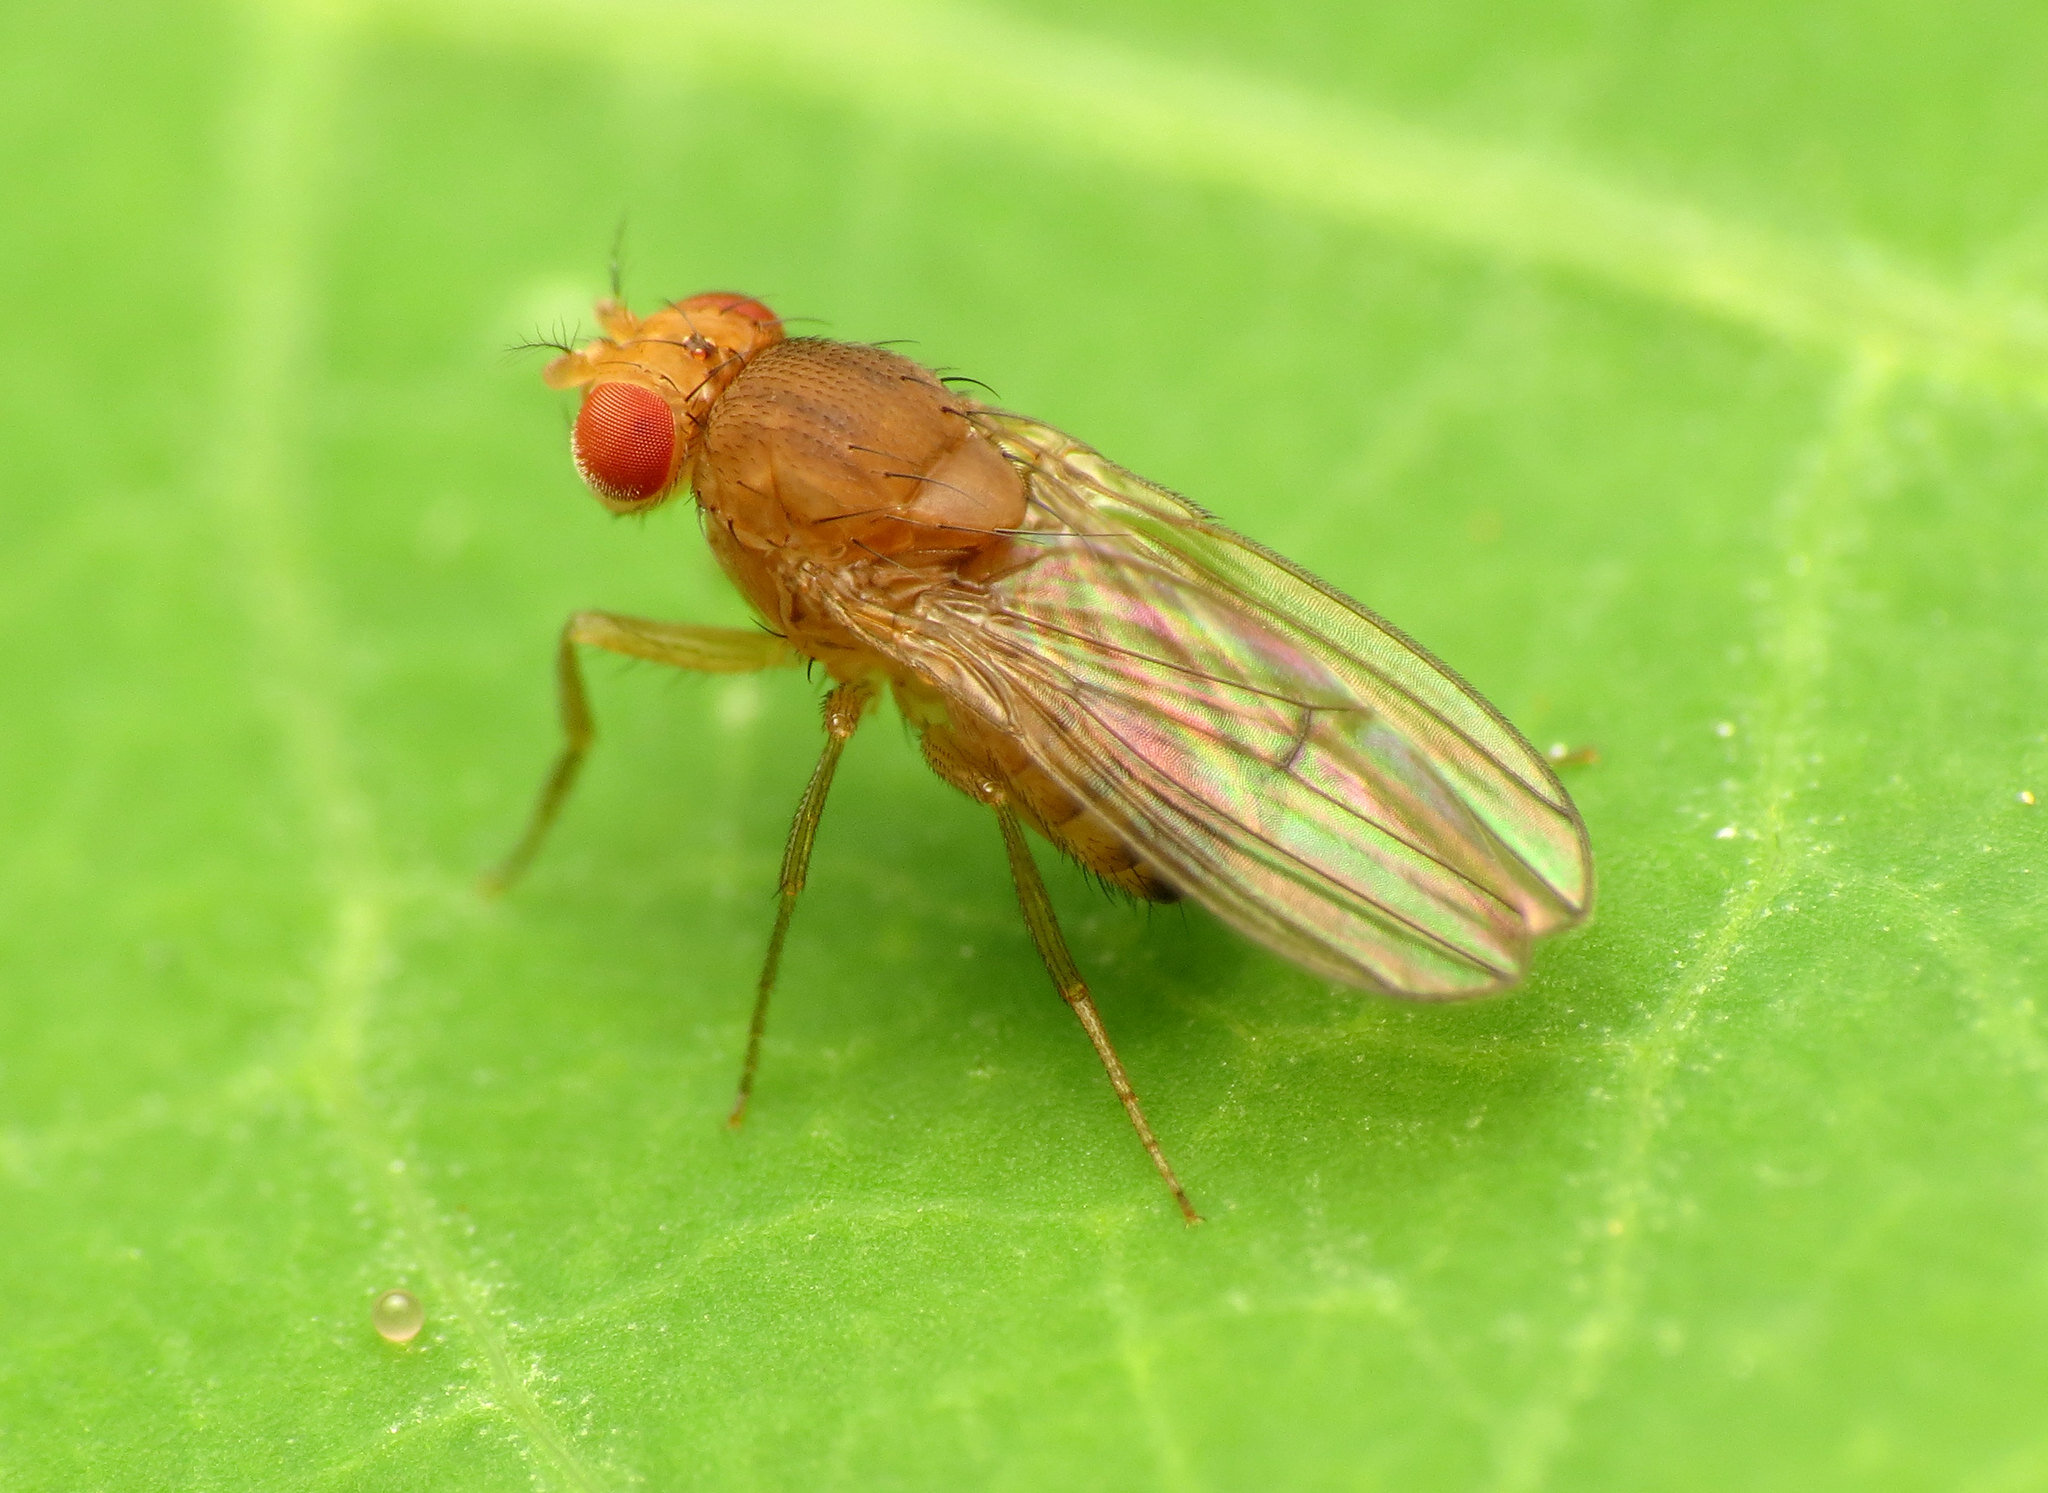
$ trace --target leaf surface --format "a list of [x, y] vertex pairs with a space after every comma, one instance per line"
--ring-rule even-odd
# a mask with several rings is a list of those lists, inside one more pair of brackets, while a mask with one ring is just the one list
[[[343, 0], [326, 5], [18, 7], [0, 21], [8, 195], [0, 598], [0, 1203], [0, 1488], [1963, 1488], [1998, 1493], [2048, 1484], [2048, 1035], [2042, 1017], [2048, 779], [2048, 218], [2048, 16], [1987, 5], [1291, 7], [1284, 22], [1221, 0], [724, 6]], [[818, 748], [814, 689], [796, 675], [713, 681], [595, 663], [599, 751], [534, 874], [498, 903], [475, 894], [555, 749], [548, 650], [575, 607], [741, 624], [686, 511], [615, 524], [578, 487], [560, 401], [507, 345], [587, 319], [621, 215], [630, 298], [730, 287], [966, 373], [1355, 595], [1450, 663], [1536, 741], [1599, 748], [1570, 779], [1599, 863], [1597, 913], [1502, 1000], [1420, 1008], [1333, 990], [1189, 912], [1131, 909], [1048, 865], [1077, 959], [1206, 1225], [1184, 1231], [1018, 923], [994, 826], [881, 727], [851, 746], [796, 918], [748, 1130], [723, 1131], [788, 814]], [[427, 1330], [403, 1349], [371, 1333], [369, 1302], [397, 1284], [422, 1297]]]

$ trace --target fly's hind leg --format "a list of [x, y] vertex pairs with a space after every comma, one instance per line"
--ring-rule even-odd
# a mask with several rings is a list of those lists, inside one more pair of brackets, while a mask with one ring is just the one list
[[564, 626], [557, 651], [558, 701], [565, 742], [538, 798], [524, 834], [503, 861], [482, 878], [487, 892], [498, 893], [515, 881], [534, 856], [574, 784], [595, 732], [577, 650], [589, 646], [690, 671], [735, 674], [800, 663], [801, 659], [782, 638], [755, 631], [667, 623], [598, 611], [575, 613]]
[[1189, 1225], [1202, 1222], [1163, 1152], [1145, 1116], [1056, 921], [1054, 909], [1035, 864], [1014, 807], [998, 797], [994, 802], [1024, 918], [1051, 981], [1080, 1021], [1106, 1071], [1111, 1084], [1145, 1148]]
[[797, 898], [805, 884], [809, 862], [823, 810], [842, 753], [874, 697], [874, 687], [865, 681], [838, 685], [823, 703], [827, 741], [794, 816], [781, 867], [777, 915], [759, 979], [742, 1072], [727, 1124], [736, 1129], [744, 1120], [756, 1077], [769, 999], [779, 971], [780, 958]]

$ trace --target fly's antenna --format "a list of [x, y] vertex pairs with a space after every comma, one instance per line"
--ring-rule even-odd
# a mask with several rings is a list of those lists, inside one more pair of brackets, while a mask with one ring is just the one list
[[573, 354], [578, 350], [576, 344], [580, 337], [580, 328], [572, 328], [558, 321], [553, 330], [545, 335], [539, 332], [507, 347], [506, 354], [508, 358], [523, 352], [546, 349], [565, 355]]

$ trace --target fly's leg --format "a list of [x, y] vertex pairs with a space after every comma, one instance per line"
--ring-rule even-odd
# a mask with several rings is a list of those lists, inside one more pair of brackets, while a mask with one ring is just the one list
[[1044, 965], [1060, 996], [1070, 1005], [1092, 1043], [1114, 1089], [1145, 1148], [1190, 1226], [1202, 1221], [1167, 1160], [1147, 1120], [1057, 924], [1054, 909], [1035, 864], [1016, 813], [1009, 803], [998, 798], [994, 803], [1008, 855], [1023, 916]]
[[727, 1120], [728, 1126], [736, 1129], [743, 1122], [755, 1082], [769, 998], [777, 977], [782, 950], [797, 898], [805, 884], [809, 861], [829, 790], [842, 753], [875, 695], [872, 686], [865, 682], [841, 684], [825, 700], [823, 713], [827, 737], [823, 751], [799, 803], [785, 849], [780, 872], [778, 910], [759, 981], [736, 1098]]
[[692, 671], [718, 673], [750, 672], [802, 661], [785, 640], [762, 632], [668, 623], [597, 611], [575, 613], [564, 626], [557, 651], [558, 702], [565, 742], [538, 798], [524, 834], [503, 861], [482, 878], [486, 891], [495, 894], [512, 884], [531, 861], [574, 784], [595, 733], [577, 650], [587, 646]]

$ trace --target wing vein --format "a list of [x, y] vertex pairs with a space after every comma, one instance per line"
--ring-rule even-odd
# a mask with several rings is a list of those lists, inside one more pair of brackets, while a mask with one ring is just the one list
[[[1301, 868], [1307, 876], [1276, 866], [1272, 867], [1293, 880], [1311, 885], [1319, 880], [1409, 930], [1414, 935], [1456, 959], [1497, 974], [1513, 973], [1486, 963], [1471, 952], [1452, 943], [1362, 889], [1271, 839], [1267, 834], [1206, 799], [1197, 800], [1226, 817], [1241, 834], [1266, 848], [1275, 858]], [[1078, 696], [1076, 702], [1108, 737], [1122, 745], [1135, 759], [1145, 760], [1143, 752], [1116, 726], [1104, 720]], [[1139, 774], [1126, 778], [1178, 817], [1194, 819], [1155, 784]], [[1515, 910], [1488, 890], [1471, 882], [1469, 878], [1424, 852], [1417, 853], [1455, 876], [1510, 914]], [[1407, 842], [1387, 831], [1388, 837], [1407, 848]], [[1067, 782], [1068, 791], [1083, 792], [1079, 784]], [[1353, 813], [1353, 817], [1378, 829], [1382, 827]]]

